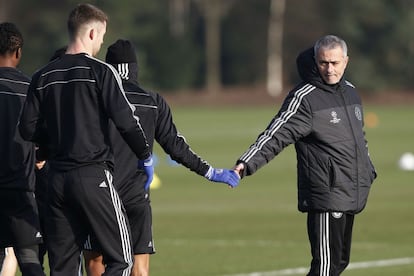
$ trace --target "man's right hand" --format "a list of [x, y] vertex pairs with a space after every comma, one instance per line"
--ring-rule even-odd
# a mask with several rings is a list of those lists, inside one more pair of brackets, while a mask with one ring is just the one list
[[236, 165], [233, 169], [236, 173], [238, 173], [239, 176], [242, 177], [244, 172], [245, 166], [243, 163], [240, 163]]

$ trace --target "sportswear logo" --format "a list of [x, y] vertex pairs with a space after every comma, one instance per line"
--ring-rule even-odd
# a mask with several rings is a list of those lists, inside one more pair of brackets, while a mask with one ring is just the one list
[[341, 120], [342, 119], [338, 118], [338, 116], [336, 112], [334, 111], [331, 112], [332, 120], [331, 118], [330, 122], [336, 124], [340, 122]]
[[341, 212], [333, 212], [331, 213], [334, 218], [338, 219], [342, 217], [343, 213]]
[[99, 187], [103, 188], [107, 188], [108, 187], [105, 181], [102, 181], [99, 185]]
[[37, 238], [42, 238], [42, 236], [40, 232], [37, 232], [35, 236]]
[[148, 246], [150, 248], [154, 247], [153, 246], [152, 241], [149, 241]]
[[122, 64], [118, 64], [118, 71], [121, 78], [127, 80], [129, 79], [129, 70], [128, 63], [120, 63]]

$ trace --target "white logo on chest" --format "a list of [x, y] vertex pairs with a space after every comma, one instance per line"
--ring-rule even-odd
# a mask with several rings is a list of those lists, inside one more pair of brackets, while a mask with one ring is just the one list
[[338, 118], [338, 116], [336, 112], [334, 111], [331, 112], [332, 119], [330, 121], [331, 123], [336, 124], [340, 122], [341, 120], [342, 119]]

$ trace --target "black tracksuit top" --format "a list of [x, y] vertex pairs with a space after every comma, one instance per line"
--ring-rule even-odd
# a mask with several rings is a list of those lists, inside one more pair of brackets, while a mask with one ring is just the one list
[[105, 162], [113, 167], [113, 154], [110, 143], [109, 132], [110, 121], [112, 121], [137, 158], [142, 159], [148, 158], [150, 154], [149, 147], [138, 119], [134, 114], [134, 108], [128, 101], [122, 87], [121, 79], [113, 67], [101, 61], [86, 54], [78, 54], [74, 55], [65, 55], [58, 59], [51, 62], [34, 74], [29, 89], [20, 120], [19, 130], [24, 139], [35, 142], [46, 150], [50, 166], [55, 169], [64, 171], [89, 164]]
[[17, 130], [17, 125], [22, 106], [26, 98], [27, 90], [29, 86], [30, 79], [15, 68], [7, 67], [0, 67], [0, 116], [2, 119], [0, 126], [0, 189], [21, 189], [30, 191], [34, 191], [34, 169], [35, 163], [33, 143], [24, 141]]
[[[155, 140], [172, 159], [188, 168], [203, 177], [207, 172], [210, 166], [207, 162], [200, 158], [197, 154], [193, 152], [183, 136], [178, 132], [173, 120], [170, 108], [162, 96], [156, 93], [142, 89], [136, 81], [136, 77], [130, 74], [129, 80], [123, 80], [123, 84], [126, 95], [131, 104], [135, 106], [135, 113], [139, 118], [147, 138], [151, 151]], [[121, 185], [127, 185], [133, 179], [136, 172], [136, 164], [133, 153], [121, 138], [118, 132], [112, 130], [111, 139], [115, 155], [115, 174], [114, 172], [115, 185], [118, 189], [122, 189]], [[141, 177], [142, 185], [144, 185], [145, 178]]]
[[376, 177], [376, 173], [369, 156], [363, 128], [363, 114], [361, 101], [353, 85], [343, 79], [336, 85], [331, 86], [324, 84], [317, 70], [313, 57], [313, 49], [309, 49], [298, 56], [297, 62], [299, 73], [303, 81], [288, 94], [281, 108], [264, 132], [260, 134], [255, 143], [240, 157], [238, 162], [244, 162], [246, 166], [245, 174], [250, 175], [272, 159], [288, 145], [294, 143], [297, 155], [298, 187], [298, 209], [303, 212], [314, 211], [326, 212], [331, 211], [345, 212], [354, 214], [362, 211], [366, 204], [371, 184]]

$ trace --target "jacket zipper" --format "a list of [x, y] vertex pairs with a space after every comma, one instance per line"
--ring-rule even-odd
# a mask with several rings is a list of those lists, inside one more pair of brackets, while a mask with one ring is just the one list
[[341, 89], [339, 92], [340, 92], [342, 101], [343, 101], [343, 105], [345, 109], [345, 111], [348, 121], [350, 127], [352, 132], [352, 136], [354, 141], [355, 147], [355, 155], [356, 163], [355, 161], [356, 171], [357, 194], [356, 203], [356, 210], [359, 210], [359, 177], [358, 162], [359, 164], [358, 155], [358, 148], [357, 141], [355, 137], [355, 133], [348, 110], [345, 98], [343, 93], [345, 92], [345, 91]]

